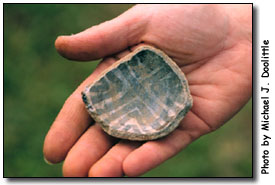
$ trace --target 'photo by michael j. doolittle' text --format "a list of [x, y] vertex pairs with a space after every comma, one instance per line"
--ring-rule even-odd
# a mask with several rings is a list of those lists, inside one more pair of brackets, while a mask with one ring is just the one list
[[270, 124], [269, 119], [270, 121], [270, 113], [269, 115], [270, 106], [269, 108], [270, 102], [270, 82], [269, 78], [270, 74], [269, 65], [270, 54], [269, 47], [269, 40], [263, 40], [261, 44], [261, 60], [260, 58], [261, 66], [261, 76], [260, 97], [260, 129], [261, 127], [260, 143], [261, 147], [260, 148], [261, 153], [260, 154], [261, 158], [260, 162], [261, 170], [261, 174], [269, 174], [270, 164], [270, 152], [269, 148], [271, 140], [270, 132]]

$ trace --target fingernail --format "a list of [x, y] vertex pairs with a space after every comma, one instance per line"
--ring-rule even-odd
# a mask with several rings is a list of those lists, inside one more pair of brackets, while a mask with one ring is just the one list
[[44, 157], [45, 164], [46, 162], [48, 165], [52, 165], [54, 164], [49, 161]]

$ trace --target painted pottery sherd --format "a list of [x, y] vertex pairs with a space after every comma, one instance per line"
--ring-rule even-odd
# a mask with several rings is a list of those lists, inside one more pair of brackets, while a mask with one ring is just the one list
[[188, 83], [185, 76], [176, 64], [163, 52], [150, 46], [142, 46], [112, 65], [98, 76], [96, 80], [85, 89], [82, 93], [83, 100], [90, 115], [102, 128], [106, 132], [110, 135], [119, 138], [131, 140], [153, 140], [167, 135], [173, 131], [178, 125], [192, 106], [192, 98], [189, 90]]

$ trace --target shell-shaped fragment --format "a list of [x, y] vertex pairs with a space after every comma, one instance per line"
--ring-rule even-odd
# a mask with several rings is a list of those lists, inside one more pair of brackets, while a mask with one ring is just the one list
[[187, 81], [184, 75], [177, 65], [165, 54], [161, 51], [150, 46], [142, 46], [137, 49], [111, 66], [96, 78], [97, 79], [82, 92], [83, 101], [85, 102], [87, 110], [95, 121], [100, 124], [104, 131], [115, 137], [131, 140], [153, 140], [165, 136], [174, 130], [192, 106], [192, 100]]

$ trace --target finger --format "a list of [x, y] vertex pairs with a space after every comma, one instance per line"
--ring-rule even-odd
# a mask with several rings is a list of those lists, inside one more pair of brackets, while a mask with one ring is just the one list
[[96, 26], [94, 26], [84, 31], [74, 35], [68, 36], [62, 36], [58, 37], [55, 43], [55, 46], [58, 52], [63, 56], [69, 59], [85, 61], [90, 60], [101, 58], [116, 53], [125, 49], [129, 46], [133, 45], [140, 42], [145, 29], [146, 25], [148, 21], [147, 14], [139, 10], [139, 6], [137, 6], [132, 8], [116, 18]]
[[87, 128], [90, 124], [92, 120], [88, 114], [81, 97], [81, 91], [99, 75], [99, 73], [116, 61], [112, 58], [108, 58], [100, 63], [93, 73], [82, 83], [66, 101], [59, 113], [56, 119], [52, 125], [45, 139], [44, 144], [43, 152], [46, 160], [52, 163], [56, 163], [62, 161], [65, 157], [67, 153], [72, 146], [80, 136]]
[[208, 124], [207, 124], [199, 117], [194, 114], [192, 110], [187, 113], [187, 114], [180, 124], [176, 130], [175, 130], [169, 135], [161, 139], [153, 141], [150, 141], [146, 143], [139, 148], [135, 150], [130, 154], [126, 158], [123, 163], [123, 169], [125, 174], [129, 176], [138, 176], [152, 169], [173, 156], [192, 142], [201, 136], [211, 131]]
[[64, 162], [63, 167], [63, 175], [66, 177], [87, 177], [88, 175], [89, 168], [106, 153], [107, 150], [112, 146], [115, 141], [115, 139], [108, 135], [101, 129], [99, 125], [95, 124], [95, 125], [91, 126], [79, 139], [69, 152]]
[[119, 177], [123, 176], [124, 172], [123, 174], [122, 164], [125, 158], [134, 150], [139, 146], [141, 145], [141, 142], [139, 142], [127, 141], [123, 140], [111, 148], [108, 152], [108, 153], [103, 156], [98, 162], [93, 165], [89, 172], [89, 176], [92, 177]]
[[192, 140], [190, 136], [184, 131], [180, 130], [176, 130], [170, 135], [161, 139], [153, 141], [150, 141], [142, 145], [142, 146], [135, 150], [127, 156], [123, 163], [123, 169], [124, 173], [128, 176], [138, 176], [144, 173], [157, 166], [163, 162], [176, 154], [183, 148], [187, 146]]
[[130, 51], [127, 47], [127, 49], [115, 55], [114, 56], [115, 59], [118, 60], [119, 60], [130, 53]]
[[129, 47], [123, 51], [118, 53], [119, 54], [115, 54], [113, 57], [117, 60], [119, 60], [135, 50], [140, 47], [144, 46], [148, 46], [148, 44], [143, 43], [139, 43], [139, 44]]

